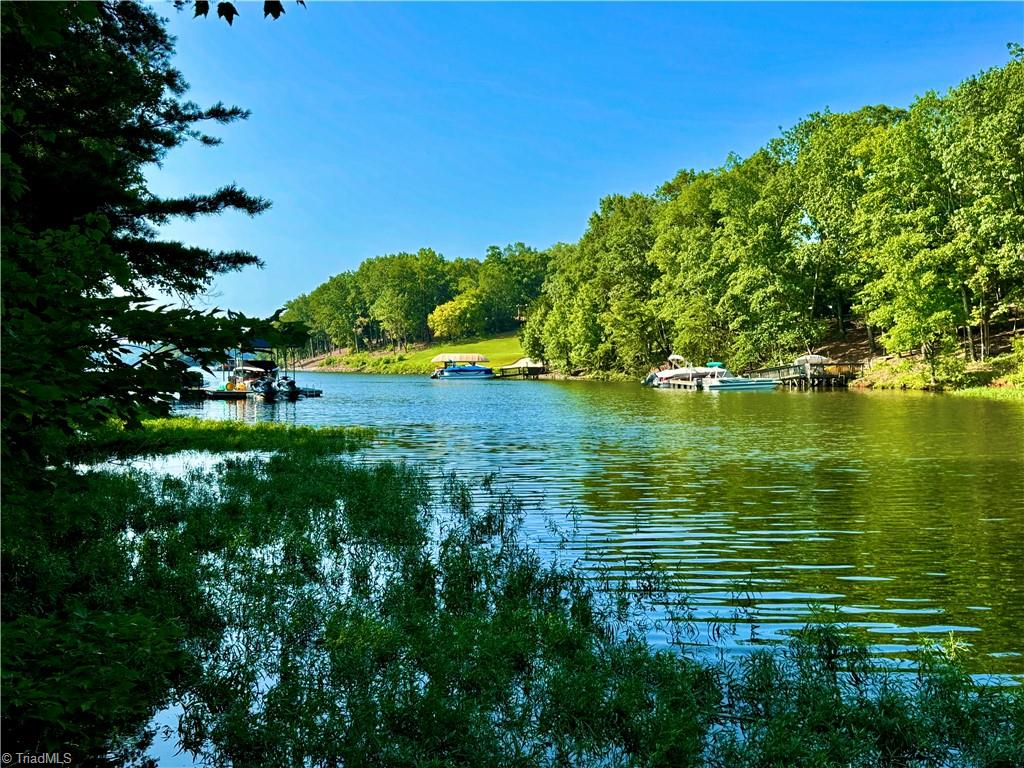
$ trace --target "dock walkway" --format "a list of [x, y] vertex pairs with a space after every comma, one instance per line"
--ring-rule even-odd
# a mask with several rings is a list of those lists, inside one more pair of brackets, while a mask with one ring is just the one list
[[494, 372], [496, 378], [514, 378], [535, 379], [546, 372], [546, 367], [542, 362], [538, 362], [526, 357], [524, 357], [508, 365], [497, 368]]
[[824, 388], [845, 387], [854, 379], [862, 375], [864, 367], [863, 363], [803, 363], [764, 368], [747, 372], [744, 375], [752, 379], [776, 379], [784, 385], [799, 388]]

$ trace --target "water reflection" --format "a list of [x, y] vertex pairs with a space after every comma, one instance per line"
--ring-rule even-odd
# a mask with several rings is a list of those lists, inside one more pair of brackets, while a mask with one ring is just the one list
[[642, 389], [635, 385], [570, 382], [437, 382], [424, 378], [299, 374], [302, 385], [324, 389], [324, 398], [279, 404], [212, 402], [197, 407], [205, 417], [253, 420], [271, 419], [300, 424], [354, 424], [380, 427], [384, 432], [362, 457], [404, 459], [472, 475], [494, 472], [528, 502], [531, 533], [543, 543], [555, 541], [548, 523], [575, 512], [571, 549], [585, 567], [612, 569], [636, 562], [656, 563], [705, 629], [698, 643], [731, 628], [730, 647], [738, 652], [777, 637], [806, 621], [813, 604], [832, 607], [877, 638], [876, 651], [896, 655], [952, 631], [963, 633], [980, 654], [979, 668], [991, 672], [1024, 672], [1024, 513], [1024, 407], [1018, 404], [900, 393], [798, 392], [706, 394]]

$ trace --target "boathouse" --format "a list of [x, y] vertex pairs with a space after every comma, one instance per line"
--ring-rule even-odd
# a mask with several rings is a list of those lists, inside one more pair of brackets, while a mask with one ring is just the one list
[[503, 378], [521, 377], [524, 378], [536, 378], [547, 371], [543, 363], [537, 362], [528, 357], [523, 357], [508, 365], [498, 368], [498, 375]]

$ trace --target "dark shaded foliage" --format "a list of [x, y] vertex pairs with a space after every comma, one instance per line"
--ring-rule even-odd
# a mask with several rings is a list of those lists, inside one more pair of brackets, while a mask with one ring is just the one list
[[[263, 324], [236, 315], [190, 309], [187, 302], [209, 286], [214, 276], [260, 262], [246, 252], [217, 252], [159, 238], [156, 228], [170, 219], [237, 211], [256, 215], [270, 204], [231, 185], [210, 193], [171, 199], [156, 198], [145, 186], [144, 168], [190, 138], [215, 145], [219, 140], [202, 132], [203, 123], [230, 123], [248, 115], [243, 109], [216, 104], [206, 109], [183, 99], [186, 85], [171, 63], [172, 44], [154, 12], [137, 3], [12, 3], [2, 6], [5, 65], [3, 69], [3, 399], [4, 457], [37, 466], [60, 458], [55, 451], [74, 430], [90, 428], [115, 417], [134, 423], [141, 412], [165, 409], [182, 369], [174, 350], [203, 361], [258, 334], [274, 333]], [[137, 362], [128, 362], [122, 346], [128, 341], [149, 349]], [[176, 296], [180, 306], [160, 305], [161, 296]]]

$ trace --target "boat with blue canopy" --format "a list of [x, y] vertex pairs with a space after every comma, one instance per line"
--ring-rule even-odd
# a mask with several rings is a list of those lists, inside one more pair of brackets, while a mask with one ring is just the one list
[[431, 374], [431, 378], [440, 379], [489, 379], [494, 377], [493, 369], [479, 364], [489, 361], [485, 356], [473, 353], [442, 353], [432, 358], [432, 362], [441, 365]]

